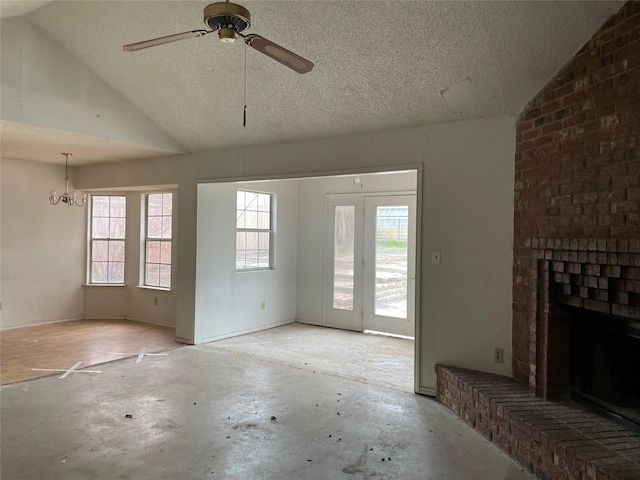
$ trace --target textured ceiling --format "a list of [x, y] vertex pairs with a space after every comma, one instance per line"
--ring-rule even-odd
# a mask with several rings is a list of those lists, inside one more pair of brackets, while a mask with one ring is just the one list
[[124, 44], [203, 27], [202, 12], [208, 1], [55, 1], [27, 14], [28, 19], [46, 31], [190, 152], [246, 145], [269, 144], [429, 123], [438, 123], [518, 113], [529, 99], [564, 65], [623, 2], [575, 2], [339, 1], [242, 1], [252, 14], [251, 32], [260, 34], [316, 63], [313, 71], [302, 76], [250, 48], [246, 48], [246, 85], [247, 127], [243, 128], [245, 46], [241, 41], [226, 46], [212, 34], [132, 53], [121, 51]]
[[45, 5], [52, 2], [52, 0], [0, 0], [0, 18], [6, 18], [16, 16], [24, 15]]

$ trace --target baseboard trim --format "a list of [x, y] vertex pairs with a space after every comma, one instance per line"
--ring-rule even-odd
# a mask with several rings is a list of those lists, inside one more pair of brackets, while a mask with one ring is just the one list
[[159, 322], [155, 322], [151, 320], [139, 319], [140, 318], [130, 317], [125, 317], [126, 320], [134, 321], [142, 323], [155, 325], [164, 327], [175, 328], [175, 324], [168, 324]]
[[427, 396], [432, 397], [436, 397], [437, 393], [436, 389], [427, 387], [419, 387], [416, 393]]
[[48, 325], [68, 322], [81, 320], [85, 319], [82, 316], [77, 318], [73, 318], [58, 320], [49, 321], [45, 322], [33, 323], [22, 325], [9, 326], [5, 327], [0, 327], [0, 331], [31, 327]]
[[83, 320], [88, 320], [92, 321], [99, 320], [127, 320], [126, 316], [85, 316], [84, 315]]
[[320, 322], [308, 321], [299, 319], [295, 319], [295, 322], [293, 323], [298, 323], [307, 325], [318, 326], [323, 326], [322, 322]]
[[111, 317], [107, 316], [86, 316], [82, 319], [87, 320], [105, 320], [109, 321], [114, 320], [121, 320], [132, 321], [159, 326], [171, 328], [175, 328], [175, 325], [172, 325], [138, 318], [134, 317], [124, 316], [115, 316]]
[[278, 327], [291, 324], [296, 323], [294, 319], [274, 323], [262, 326], [230, 333], [217, 336], [203, 338], [202, 343], [207, 343], [243, 335], [253, 333]]

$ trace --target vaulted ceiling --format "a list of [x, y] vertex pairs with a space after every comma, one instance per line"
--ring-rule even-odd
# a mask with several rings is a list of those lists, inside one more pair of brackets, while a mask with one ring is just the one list
[[[623, 4], [619, 1], [532, 2], [384, 1], [249, 0], [240, 2], [252, 13], [252, 24], [247, 33], [257, 33], [316, 63], [313, 71], [300, 75], [239, 42], [222, 44], [215, 33], [131, 53], [121, 50], [124, 44], [204, 27], [201, 14], [208, 1], [24, 1], [0, 1], [3, 26], [21, 16], [66, 55], [71, 55], [126, 102], [167, 138], [156, 144], [142, 137], [108, 135], [54, 118], [36, 125], [24, 111], [10, 118], [2, 112], [2, 155], [41, 161], [46, 150], [58, 155], [71, 140], [86, 162], [104, 161], [310, 139], [430, 123], [443, 123], [469, 119], [517, 114], [544, 84], [574, 55], [607, 18]], [[47, 100], [47, 88], [38, 84], [38, 95]], [[3, 62], [3, 80], [12, 66]], [[246, 127], [242, 127], [245, 100], [247, 108]], [[37, 149], [28, 139], [38, 133]], [[49, 155], [47, 161], [61, 161]]]

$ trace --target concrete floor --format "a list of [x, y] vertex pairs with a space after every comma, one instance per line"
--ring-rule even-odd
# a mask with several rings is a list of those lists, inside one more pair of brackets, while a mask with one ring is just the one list
[[279, 479], [341, 479], [528, 480], [534, 478], [432, 399], [321, 370], [210, 345], [172, 349], [166, 357], [148, 357], [140, 364], [129, 358], [100, 366], [101, 374], [73, 373], [63, 380], [48, 377], [1, 387], [1, 479]]
[[209, 343], [207, 347], [223, 349], [268, 359], [301, 368], [311, 368], [315, 370], [377, 385], [395, 388], [408, 392], [414, 392], [414, 340], [385, 336], [364, 334], [356, 332], [295, 323], [280, 327]]

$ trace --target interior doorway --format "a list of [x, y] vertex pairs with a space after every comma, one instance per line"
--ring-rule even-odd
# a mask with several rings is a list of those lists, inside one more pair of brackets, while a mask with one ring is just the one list
[[413, 338], [415, 334], [415, 278], [416, 220], [415, 216], [416, 194], [399, 194], [372, 193], [357, 195], [328, 195], [326, 202], [326, 230], [324, 304], [324, 323], [329, 326], [358, 331], [370, 331]]
[[[368, 330], [402, 336], [412, 352], [415, 359], [419, 356], [416, 311], [416, 262], [417, 227], [416, 194], [419, 190], [419, 171], [404, 170], [328, 176], [202, 183], [198, 185], [198, 215], [196, 293], [196, 328], [198, 343], [207, 343], [279, 328], [294, 323], [364, 332]], [[237, 268], [238, 191], [258, 192], [272, 197], [270, 256], [272, 263], [269, 267], [241, 270]], [[329, 252], [335, 252], [336, 235], [344, 242], [352, 235], [353, 255], [326, 259]], [[405, 369], [417, 388], [419, 362], [415, 361]], [[336, 212], [352, 217], [352, 227], [336, 221]], [[336, 281], [330, 276], [327, 264], [332, 266]], [[371, 355], [380, 355], [380, 349], [376, 349]], [[337, 315], [329, 317], [330, 308]]]

